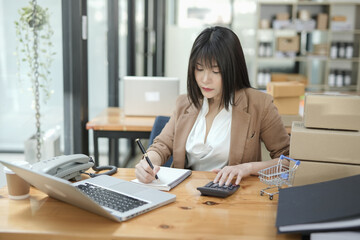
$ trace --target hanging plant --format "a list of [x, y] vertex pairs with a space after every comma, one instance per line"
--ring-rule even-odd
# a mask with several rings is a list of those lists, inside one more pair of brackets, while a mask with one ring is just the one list
[[[18, 10], [20, 16], [19, 20], [15, 22], [17, 41], [16, 51], [18, 71], [18, 75], [20, 82], [24, 82], [25, 78], [31, 80], [31, 88], [34, 98], [33, 104], [35, 107], [36, 129], [37, 131], [35, 136], [37, 141], [37, 160], [39, 161], [41, 157], [41, 149], [40, 98], [40, 89], [43, 94], [43, 101], [45, 104], [52, 94], [50, 87], [51, 81], [50, 70], [53, 60], [53, 55], [55, 55], [52, 49], [53, 46], [51, 40], [54, 33], [49, 21], [49, 10], [38, 5], [35, 0], [29, 2], [29, 6], [24, 7]], [[22, 74], [22, 69], [27, 69], [27, 74]]]

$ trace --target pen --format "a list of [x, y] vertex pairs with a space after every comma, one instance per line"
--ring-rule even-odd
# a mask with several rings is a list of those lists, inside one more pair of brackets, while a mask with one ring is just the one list
[[[147, 162], [153, 170], [154, 168], [154, 167], [147, 154], [140, 140], [141, 139], [137, 139], [134, 141], [136, 141], [140, 149], [144, 155], [145, 158]], [[158, 177], [159, 176], [155, 175], [155, 178], [158, 179]]]

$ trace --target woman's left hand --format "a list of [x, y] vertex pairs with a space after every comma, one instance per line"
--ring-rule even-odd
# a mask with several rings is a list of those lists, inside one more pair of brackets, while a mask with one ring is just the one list
[[219, 182], [220, 187], [221, 186], [225, 184], [225, 185], [229, 185], [235, 176], [236, 178], [235, 185], [239, 185], [240, 182], [242, 178], [250, 175], [251, 173], [251, 163], [243, 163], [245, 164], [241, 164], [232, 166], [227, 166], [222, 169], [214, 169], [211, 171], [217, 173], [217, 175], [215, 178], [213, 182], [215, 183]]

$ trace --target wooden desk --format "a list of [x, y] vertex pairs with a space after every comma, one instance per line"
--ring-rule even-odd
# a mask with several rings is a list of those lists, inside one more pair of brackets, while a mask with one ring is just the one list
[[[88, 130], [93, 129], [94, 151], [95, 164], [98, 165], [99, 163], [98, 138], [102, 137], [105, 138], [109, 138], [109, 160], [110, 164], [118, 166], [119, 153], [118, 148], [118, 138], [127, 138], [131, 140], [138, 138], [149, 138], [155, 118], [156, 117], [126, 117], [121, 109], [115, 107], [111, 107], [105, 109], [98, 115], [93, 119], [86, 124], [86, 129]], [[134, 151], [134, 145], [132, 141], [132, 156]]]
[[[172, 203], [139, 216], [122, 223], [118, 223], [49, 197], [32, 187], [29, 200], [9, 200], [6, 187], [0, 189], [0, 239], [19, 239], [23, 240], [30, 239], [40, 240], [45, 239], [59, 240], [70, 239], [99, 239], [103, 240], [118, 239], [242, 239], [250, 240], [255, 239], [301, 239], [301, 235], [278, 235], [275, 226], [278, 196], [271, 201], [267, 196], [260, 196], [259, 191], [266, 186], [256, 177], [245, 178], [241, 183], [241, 187], [233, 196], [223, 199], [201, 196], [196, 187], [204, 185], [213, 179], [216, 174], [209, 172], [195, 172], [182, 183], [169, 192], [177, 196], [176, 202]], [[116, 176], [126, 180], [134, 179], [134, 169], [119, 169]]]

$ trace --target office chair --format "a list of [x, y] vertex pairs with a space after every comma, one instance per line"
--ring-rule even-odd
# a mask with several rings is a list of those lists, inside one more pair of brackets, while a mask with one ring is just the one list
[[[157, 116], [154, 122], [154, 124], [152, 130], [150, 134], [149, 141], [149, 146], [152, 144], [155, 137], [159, 135], [166, 124], [169, 121], [170, 117], [166, 116]], [[163, 166], [167, 167], [171, 167], [173, 159], [173, 158], [171, 155], [170, 157]]]

